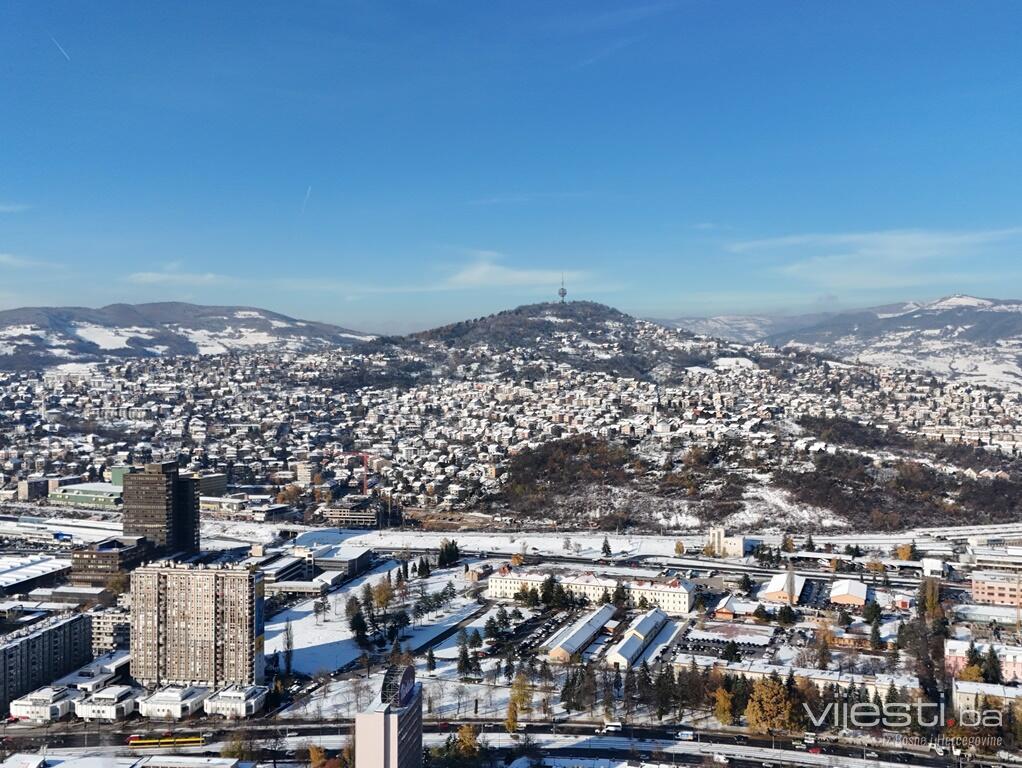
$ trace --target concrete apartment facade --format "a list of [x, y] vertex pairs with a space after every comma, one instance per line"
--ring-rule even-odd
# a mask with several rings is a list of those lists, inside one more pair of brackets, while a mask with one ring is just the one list
[[264, 678], [263, 578], [259, 572], [243, 567], [194, 567], [178, 564], [158, 563], [137, 568], [132, 574], [131, 639], [133, 677], [148, 688], [169, 685], [219, 687], [261, 684]]
[[176, 462], [148, 463], [142, 470], [125, 474], [123, 478], [123, 536], [144, 536], [158, 548], [165, 551], [189, 553], [199, 550], [199, 535], [200, 481], [193, 476], [180, 476]]
[[393, 667], [386, 672], [381, 693], [381, 702], [374, 710], [357, 714], [355, 721], [355, 768], [421, 768], [423, 756], [422, 741], [422, 695], [421, 684], [415, 682], [414, 666], [404, 667]]
[[6, 636], [0, 646], [0, 669], [4, 670], [0, 678], [0, 713], [7, 712], [11, 701], [52, 682], [92, 660], [91, 633], [91, 623], [85, 614], [74, 614], [48, 620]]

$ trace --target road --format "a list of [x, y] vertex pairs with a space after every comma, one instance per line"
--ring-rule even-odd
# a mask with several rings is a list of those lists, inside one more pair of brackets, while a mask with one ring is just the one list
[[[733, 765], [753, 764], [761, 768], [769, 762], [779, 765], [802, 765], [855, 767], [900, 766], [942, 767], [958, 765], [957, 758], [901, 749], [842, 745], [821, 741], [819, 754], [794, 750], [792, 740], [697, 730], [698, 740], [690, 742], [675, 740], [677, 726], [629, 725], [621, 733], [601, 734], [596, 724], [542, 722], [528, 724], [523, 733], [546, 753], [568, 756], [621, 758], [631, 754], [665, 753], [675, 762], [699, 762], [706, 754], [719, 753], [736, 758]], [[312, 744], [336, 749], [343, 745], [352, 728], [350, 720], [331, 723], [240, 723], [205, 732], [209, 741], [205, 747], [179, 749], [182, 754], [219, 753], [220, 748], [230, 741], [235, 731], [245, 731], [249, 737], [273, 747], [283, 757], [284, 753]], [[79, 727], [60, 732], [41, 729], [23, 730], [15, 737], [13, 728], [8, 730], [8, 749], [26, 752], [36, 751], [44, 746], [52, 753], [71, 751], [78, 753], [114, 754], [128, 751], [124, 744], [129, 731], [93, 727]], [[485, 742], [499, 749], [507, 749], [522, 743], [523, 735], [508, 736], [500, 721], [473, 720], [444, 723], [426, 722], [424, 726], [425, 743], [440, 743], [464, 721], [480, 727]], [[864, 753], [870, 749], [880, 753], [876, 759], [864, 759]], [[146, 754], [166, 754], [172, 750], [145, 750]], [[178, 734], [197, 733], [194, 729], [176, 728]]]

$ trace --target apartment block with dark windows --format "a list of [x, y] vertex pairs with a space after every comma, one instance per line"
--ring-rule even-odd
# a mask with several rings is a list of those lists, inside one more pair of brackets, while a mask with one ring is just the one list
[[200, 484], [198, 479], [190, 475], [181, 476], [176, 462], [149, 463], [140, 471], [131, 472], [123, 476], [123, 527], [125, 536], [145, 536], [159, 551], [191, 553], [199, 550], [199, 510]]

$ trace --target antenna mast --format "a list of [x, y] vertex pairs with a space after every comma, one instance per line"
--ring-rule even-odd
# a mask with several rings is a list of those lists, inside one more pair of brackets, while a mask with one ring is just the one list
[[558, 295], [560, 298], [560, 303], [564, 304], [567, 293], [564, 283], [564, 275], [562, 271], [561, 287], [558, 291]]

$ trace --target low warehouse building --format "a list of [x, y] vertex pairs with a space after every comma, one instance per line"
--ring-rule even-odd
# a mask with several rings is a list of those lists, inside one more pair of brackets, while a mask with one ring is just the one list
[[607, 604], [589, 613], [565, 631], [555, 638], [555, 643], [548, 654], [551, 661], [562, 663], [568, 663], [578, 654], [602, 631], [604, 627], [614, 616], [616, 609], [613, 605]]
[[830, 593], [830, 602], [837, 605], [851, 606], [860, 608], [864, 606], [867, 600], [868, 588], [866, 584], [860, 581], [848, 579], [842, 579], [832, 582]]
[[616, 644], [607, 654], [606, 661], [608, 667], [624, 670], [632, 666], [653, 639], [668, 621], [668, 616], [657, 607], [636, 618], [626, 631], [621, 641]]

